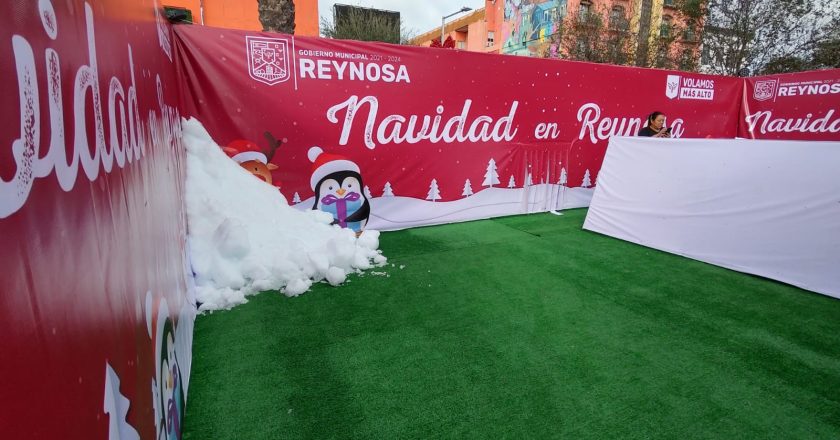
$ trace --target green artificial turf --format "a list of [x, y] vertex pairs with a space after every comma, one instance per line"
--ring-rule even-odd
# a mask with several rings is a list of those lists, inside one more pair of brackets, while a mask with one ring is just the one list
[[261, 294], [233, 310], [199, 317], [196, 323], [192, 375], [184, 425], [184, 439], [471, 438], [588, 438], [840, 439], [840, 301], [772, 281], [738, 273], [581, 230], [586, 210], [574, 210], [561, 217], [543, 214], [382, 233], [381, 248], [390, 259], [384, 275], [353, 276], [342, 288], [319, 285], [299, 298], [286, 298], [274, 292]]

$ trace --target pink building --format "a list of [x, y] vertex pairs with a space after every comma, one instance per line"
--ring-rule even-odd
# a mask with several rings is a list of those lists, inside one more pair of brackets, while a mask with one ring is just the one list
[[[522, 0], [516, 1], [486, 0], [483, 8], [453, 19], [446, 24], [444, 35], [454, 38], [457, 49], [482, 52], [530, 56], [555, 56], [564, 58], [581, 59], [573, 53], [574, 48], [562, 47], [557, 41], [562, 28], [569, 29], [575, 22], [579, 25], [597, 13], [606, 33], [614, 36], [625, 32], [631, 39], [630, 59], [625, 62], [640, 65], [657, 65], [657, 57], [696, 62], [699, 56], [697, 38], [702, 26], [702, 19], [695, 23], [682, 14], [675, 0]], [[433, 41], [441, 38], [441, 28], [435, 28], [415, 38], [413, 44], [427, 46]]]
[[[450, 37], [456, 42], [456, 49], [478, 52], [498, 52], [499, 44], [495, 44], [494, 37], [495, 32], [492, 27], [496, 22], [494, 13], [488, 14], [486, 8], [481, 8], [447, 21], [444, 32], [444, 39]], [[414, 38], [410, 44], [429, 47], [433, 40], [441, 40], [441, 28], [437, 27]]]

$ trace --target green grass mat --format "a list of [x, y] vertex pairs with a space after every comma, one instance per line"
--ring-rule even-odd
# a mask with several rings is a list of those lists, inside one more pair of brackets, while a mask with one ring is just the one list
[[297, 299], [266, 292], [234, 310], [199, 317], [196, 323], [192, 377], [184, 425], [185, 440], [333, 438], [539, 438], [602, 439], [613, 438], [840, 439], [840, 301], [760, 278], [746, 275], [581, 230], [586, 210], [573, 210], [562, 217], [541, 214], [384, 233], [380, 245], [390, 260], [384, 275], [365, 274], [336, 289], [322, 284]]

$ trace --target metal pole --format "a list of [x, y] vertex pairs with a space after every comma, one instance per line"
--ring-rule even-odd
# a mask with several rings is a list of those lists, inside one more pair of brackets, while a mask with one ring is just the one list
[[457, 11], [453, 13], [442, 17], [441, 33], [441, 37], [440, 42], [442, 47], [443, 46], [445, 35], [445, 22], [446, 18], [465, 12], [467, 12], [471, 10], [471, 8], [466, 7], [462, 7], [461, 10]]

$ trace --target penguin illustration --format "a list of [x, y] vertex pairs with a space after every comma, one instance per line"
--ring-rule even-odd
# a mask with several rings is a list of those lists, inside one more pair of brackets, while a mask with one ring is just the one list
[[331, 214], [334, 219], [333, 223], [345, 228], [351, 229], [359, 235], [364, 228], [370, 215], [370, 204], [363, 190], [364, 185], [358, 165], [345, 157], [339, 155], [324, 153], [320, 147], [314, 146], [308, 150], [308, 159], [314, 163], [310, 183], [315, 195], [313, 210], [320, 210]]

